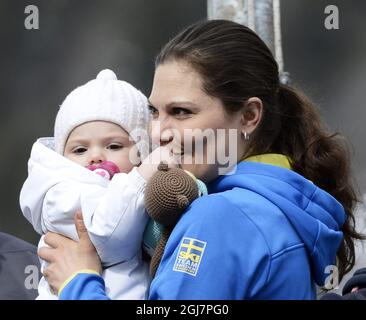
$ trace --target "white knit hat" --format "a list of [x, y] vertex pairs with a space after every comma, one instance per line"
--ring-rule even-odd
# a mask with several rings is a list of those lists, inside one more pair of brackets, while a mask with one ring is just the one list
[[111, 122], [120, 126], [129, 133], [131, 137], [135, 142], [143, 158], [148, 154], [148, 136], [147, 132], [149, 116], [146, 96], [127, 82], [118, 80], [114, 72], [108, 69], [104, 69], [98, 74], [96, 79], [90, 81], [72, 91], [66, 98], [60, 107], [59, 111], [56, 118], [54, 131], [55, 145], [55, 151], [59, 153], [63, 154], [66, 142], [72, 130], [84, 123], [98, 120]]

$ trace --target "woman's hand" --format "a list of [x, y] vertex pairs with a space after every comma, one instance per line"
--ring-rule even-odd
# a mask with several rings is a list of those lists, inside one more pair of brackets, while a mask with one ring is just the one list
[[101, 263], [95, 248], [90, 239], [83, 221], [82, 213], [79, 210], [75, 215], [74, 219], [77, 232], [79, 237], [79, 241], [75, 241], [58, 234], [50, 232], [46, 234], [44, 239], [46, 244], [51, 248], [45, 247], [40, 248], [38, 255], [49, 263], [49, 266], [44, 270], [43, 274], [52, 288], [57, 292], [65, 281], [76, 272], [85, 269], [93, 270], [101, 274], [102, 270]]

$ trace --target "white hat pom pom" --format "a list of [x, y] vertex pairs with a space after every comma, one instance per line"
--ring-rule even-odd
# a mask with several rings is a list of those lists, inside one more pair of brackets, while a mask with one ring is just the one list
[[117, 77], [113, 71], [109, 69], [105, 69], [101, 71], [100, 71], [97, 76], [96, 79], [101, 80], [117, 80]]

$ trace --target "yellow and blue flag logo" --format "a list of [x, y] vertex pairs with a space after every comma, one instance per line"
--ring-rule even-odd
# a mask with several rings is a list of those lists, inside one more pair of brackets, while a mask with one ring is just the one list
[[179, 248], [175, 263], [173, 269], [173, 271], [183, 272], [191, 275], [196, 276], [206, 245], [206, 242], [201, 241], [196, 239], [184, 237]]

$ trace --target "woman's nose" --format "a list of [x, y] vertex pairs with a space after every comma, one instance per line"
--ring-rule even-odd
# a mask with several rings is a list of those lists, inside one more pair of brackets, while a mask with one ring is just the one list
[[160, 145], [158, 146], [163, 146], [173, 141], [174, 137], [173, 130], [169, 128], [163, 128], [161, 124], [161, 121], [152, 121], [151, 124], [151, 136], [153, 144]]
[[169, 130], [165, 130], [161, 133], [160, 142], [160, 146], [163, 146], [168, 144], [172, 142], [174, 138], [174, 136], [172, 130], [171, 130], [167, 129]]

